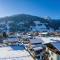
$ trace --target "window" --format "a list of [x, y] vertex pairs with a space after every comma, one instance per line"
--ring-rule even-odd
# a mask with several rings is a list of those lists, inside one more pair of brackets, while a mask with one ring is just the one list
[[53, 55], [53, 52], [51, 52], [51, 55]]
[[53, 60], [53, 58], [50, 59]]

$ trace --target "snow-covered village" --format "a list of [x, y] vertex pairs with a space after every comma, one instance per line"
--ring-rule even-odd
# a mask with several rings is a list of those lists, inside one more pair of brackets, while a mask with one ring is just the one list
[[0, 60], [60, 60], [60, 1], [58, 0], [0, 0]]
[[50, 59], [56, 60], [60, 60], [60, 35], [57, 33], [52, 33], [42, 32], [44, 33], [36, 32], [33, 33], [31, 32], [26, 33], [22, 32], [24, 33], [19, 33], [9, 34], [8, 37], [6, 37], [7, 35], [6, 36], [4, 32], [3, 36], [4, 38], [1, 37], [0, 42], [0, 60], [52, 60]]

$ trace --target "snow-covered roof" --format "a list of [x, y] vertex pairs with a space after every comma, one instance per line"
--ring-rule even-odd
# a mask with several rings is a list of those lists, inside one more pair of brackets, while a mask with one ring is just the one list
[[32, 46], [31, 44], [32, 48], [40, 47], [44, 46], [41, 44], [32, 44]]
[[32, 49], [36, 50], [35, 51], [43, 49], [42, 47], [36, 47]]
[[53, 42], [51, 43], [54, 47], [60, 51], [60, 41], [56, 42]]
[[42, 33], [38, 33], [41, 34], [47, 34], [49, 32], [44, 32]]
[[42, 43], [42, 40], [37, 38], [38, 39], [34, 38], [36, 39], [32, 38], [34, 39], [29, 39], [29, 40], [32, 44], [41, 43]]
[[44, 44], [52, 42], [60, 41], [60, 37], [41, 37], [37, 36], [34, 38], [39, 39], [42, 41], [43, 45]]
[[6, 42], [17, 42], [18, 40], [18, 38], [6, 38], [8, 39], [2, 41]]

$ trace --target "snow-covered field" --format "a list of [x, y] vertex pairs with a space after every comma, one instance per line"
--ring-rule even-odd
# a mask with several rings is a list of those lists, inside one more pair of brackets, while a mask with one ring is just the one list
[[30, 55], [24, 48], [23, 46], [10, 46], [6, 47], [0, 47], [0, 60], [33, 60], [33, 59]]

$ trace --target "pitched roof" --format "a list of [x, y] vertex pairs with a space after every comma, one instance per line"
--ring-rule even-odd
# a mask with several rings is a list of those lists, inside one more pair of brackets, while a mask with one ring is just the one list
[[30, 43], [35, 44], [43, 43], [42, 42], [42, 40], [40, 39], [29, 39]]
[[60, 51], [60, 41], [56, 41], [58, 42], [53, 42], [51, 43], [54, 47]]
[[32, 49], [36, 50], [35, 51], [43, 49], [42, 47], [36, 47]]

